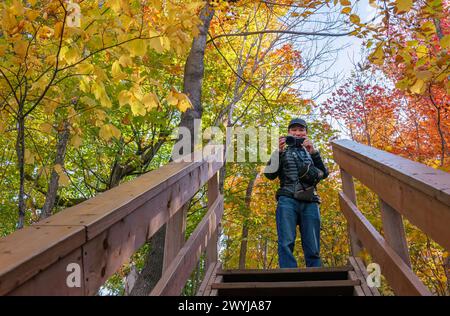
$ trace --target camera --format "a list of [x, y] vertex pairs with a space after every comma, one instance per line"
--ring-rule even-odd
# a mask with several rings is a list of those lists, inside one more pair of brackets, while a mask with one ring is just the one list
[[301, 147], [305, 139], [305, 138], [296, 137], [294, 136], [289, 135], [285, 137], [286, 145], [294, 147]]

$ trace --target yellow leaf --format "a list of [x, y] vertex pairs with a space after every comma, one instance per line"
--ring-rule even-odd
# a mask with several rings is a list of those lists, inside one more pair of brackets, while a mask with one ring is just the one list
[[168, 37], [164, 36], [165, 37], [161, 37], [161, 45], [163, 49], [167, 51], [170, 50], [171, 45], [170, 40]]
[[99, 132], [99, 136], [106, 141], [109, 141], [112, 137], [119, 138], [121, 134], [121, 133], [114, 125], [108, 124], [104, 124], [106, 125], [102, 125]]
[[88, 63], [81, 63], [76, 66], [77, 70], [80, 74], [89, 74], [93, 72], [94, 70], [94, 66], [92, 64]]
[[370, 56], [369, 58], [371, 62], [378, 65], [382, 65], [384, 61], [383, 42], [382, 42], [378, 44], [376, 49], [374, 51]]
[[16, 0], [14, 0], [12, 6], [10, 8], [13, 14], [17, 16], [20, 15], [22, 15], [24, 12], [24, 8], [20, 1]]
[[98, 67], [94, 67], [94, 73], [96, 76], [97, 81], [103, 82], [108, 81], [108, 77], [106, 73], [102, 68]]
[[425, 33], [433, 35], [437, 32], [436, 31], [434, 23], [435, 22], [429, 21], [426, 22], [421, 24], [420, 29]]
[[450, 35], [446, 35], [440, 39], [440, 42], [441, 48], [446, 49], [448, 49], [450, 46]]
[[45, 122], [40, 125], [40, 130], [45, 133], [50, 134], [53, 128], [53, 126], [49, 123]]
[[158, 101], [157, 96], [153, 93], [149, 93], [145, 95], [144, 96], [142, 100], [142, 101], [144, 105], [148, 112], [154, 108], [158, 107], [159, 102]]
[[417, 47], [416, 51], [418, 58], [421, 58], [427, 55], [428, 51], [427, 47], [423, 45], [421, 45]]
[[378, 8], [377, 3], [376, 5], [376, 0], [369, 0], [369, 5], [374, 8]]
[[25, 57], [28, 44], [26, 41], [20, 40], [15, 43], [14, 44], [14, 50], [16, 54], [22, 58], [24, 58]]
[[83, 96], [80, 98], [80, 102], [82, 102], [84, 104], [88, 105], [90, 107], [95, 107], [97, 105], [96, 101], [92, 99], [87, 96]]
[[132, 96], [130, 92], [126, 90], [121, 90], [118, 96], [119, 105], [121, 106], [125, 106], [123, 105], [129, 104], [130, 100]]
[[122, 9], [121, 8], [121, 1], [119, 0], [109, 0], [108, 2], [107, 0], [107, 5], [116, 13], [120, 13]]
[[416, 73], [417, 78], [425, 81], [429, 80], [433, 75], [434, 74], [430, 71], [420, 71]]
[[61, 164], [55, 164], [54, 168], [55, 172], [59, 174], [63, 172], [63, 170]]
[[4, 56], [7, 49], [7, 46], [5, 45], [0, 45], [0, 57], [3, 57]]
[[120, 62], [116, 60], [113, 64], [112, 67], [112, 75], [115, 81], [117, 81], [125, 79], [127, 76], [126, 74], [122, 72], [120, 64]]
[[82, 138], [77, 134], [73, 135], [73, 136], [71, 140], [71, 145], [75, 148], [79, 148], [81, 146], [82, 142]]
[[360, 17], [358, 15], [354, 14], [353, 14], [351, 15], [350, 16], [350, 21], [355, 24], [359, 24], [360, 22]]
[[187, 95], [186, 95], [182, 93], [178, 93], [177, 96], [177, 97], [179, 100], [177, 107], [181, 112], [185, 112], [187, 109], [192, 108], [192, 105], [190, 100]]
[[110, 99], [106, 93], [105, 95], [104, 95], [100, 98], [100, 102], [103, 107], [111, 108], [112, 107], [112, 103]]
[[26, 164], [30, 164], [34, 163], [34, 156], [29, 149], [25, 149], [24, 154], [24, 161]]
[[139, 116], [137, 115], [144, 116], [146, 113], [146, 111], [144, 106], [140, 101], [135, 98], [134, 97], [132, 101], [131, 99], [130, 105], [132, 112], [134, 116]]
[[137, 39], [132, 41], [131, 41], [128, 46], [132, 56], [142, 56], [146, 54], [146, 49], [147, 49], [145, 40]]
[[80, 54], [79, 49], [75, 46], [74, 45], [70, 47], [66, 46], [62, 47], [60, 53], [60, 60], [64, 60], [68, 63], [70, 64], [74, 63], [79, 60], [80, 56]]
[[92, 91], [96, 99], [99, 100], [106, 94], [105, 88], [102, 82], [96, 81], [98, 82], [94, 82], [92, 86]]
[[89, 83], [85, 78], [81, 78], [79, 86], [81, 91], [86, 93], [89, 92], [90, 88]]
[[[26, 11], [25, 15], [28, 20], [32, 22], [33, 21], [40, 15], [40, 12], [36, 10], [29, 10], [27, 11]], [[60, 21], [59, 23], [61, 23]], [[56, 27], [56, 24], [55, 25]]]
[[69, 177], [64, 173], [59, 176], [59, 185], [61, 186], [65, 186], [69, 185], [70, 181]]
[[163, 53], [164, 51], [163, 45], [162, 44], [161, 37], [158, 37], [150, 39], [149, 44], [150, 48], [154, 49], [157, 53]]
[[56, 38], [60, 38], [63, 25], [63, 23], [61, 22], [57, 22], [54, 27], [54, 37]]
[[122, 55], [119, 59], [119, 64], [123, 67], [129, 67], [133, 65], [132, 59], [128, 56], [126, 55]]
[[352, 10], [351, 7], [346, 7], [342, 9], [341, 13], [345, 14], [349, 14], [351, 11]]
[[413, 4], [413, 1], [411, 0], [396, 0], [396, 1], [395, 5], [399, 13], [403, 13], [408, 12], [411, 8]]
[[60, 164], [56, 164], [54, 167], [55, 172], [58, 174], [59, 178], [59, 182], [58, 182], [60, 186], [66, 186], [68, 185], [70, 181], [68, 177], [65, 173], [61, 165]]
[[348, 0], [340, 0], [341, 5], [344, 6], [350, 6], [351, 4], [352, 3]]
[[175, 106], [177, 105], [179, 101], [177, 97], [176, 99], [174, 92], [171, 91], [167, 97], [166, 99], [169, 105]]
[[424, 81], [420, 79], [419, 78], [416, 82], [410, 89], [411, 92], [417, 94], [421, 94], [424, 86]]

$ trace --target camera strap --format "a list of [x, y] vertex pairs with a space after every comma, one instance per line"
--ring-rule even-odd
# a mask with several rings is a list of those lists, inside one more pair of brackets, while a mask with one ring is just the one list
[[[301, 179], [307, 174], [308, 174], [311, 164], [312, 163], [308, 163], [307, 166], [307, 170], [304, 172], [305, 173], [298, 178], [298, 183], [302, 186], [303, 190], [306, 190], [305, 186], [303, 184], [300, 180]], [[296, 155], [299, 160], [303, 160], [302, 159], [296, 150], [294, 150], [295, 155]], [[297, 160], [295, 160], [296, 166], [298, 171], [300, 171], [300, 168]]]

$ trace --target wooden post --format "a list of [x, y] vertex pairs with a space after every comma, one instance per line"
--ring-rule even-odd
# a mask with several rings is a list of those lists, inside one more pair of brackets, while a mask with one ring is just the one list
[[[344, 169], [340, 168], [342, 182], [342, 186], [344, 194], [356, 205], [356, 194], [354, 186], [353, 177], [348, 173]], [[348, 225], [348, 232], [350, 241], [350, 245], [351, 255], [355, 257], [363, 250], [363, 246], [361, 242], [358, 238], [355, 231]]]
[[384, 235], [386, 241], [396, 252], [411, 269], [411, 264], [408, 249], [402, 217], [398, 212], [380, 198], [381, 212]]
[[[206, 259], [205, 270], [207, 270], [210, 264], [217, 261], [217, 252], [218, 232], [218, 228], [214, 234], [213, 234], [209, 243], [206, 250]], [[218, 172], [213, 175], [210, 179], [207, 185], [208, 207], [209, 210], [219, 195]]]
[[172, 261], [177, 255], [183, 246], [185, 242], [186, 220], [186, 216], [190, 201], [188, 201], [181, 209], [168, 220], [166, 228], [165, 241], [164, 251], [163, 268], [163, 272], [165, 271]]

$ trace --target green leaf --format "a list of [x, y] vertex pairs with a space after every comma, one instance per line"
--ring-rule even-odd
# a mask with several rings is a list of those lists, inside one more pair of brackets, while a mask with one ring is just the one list
[[409, 11], [412, 8], [413, 2], [412, 0], [396, 0], [395, 5], [398, 11], [398, 13], [405, 13]]
[[440, 42], [441, 48], [446, 49], [450, 48], [450, 35], [446, 35], [440, 39]]

